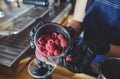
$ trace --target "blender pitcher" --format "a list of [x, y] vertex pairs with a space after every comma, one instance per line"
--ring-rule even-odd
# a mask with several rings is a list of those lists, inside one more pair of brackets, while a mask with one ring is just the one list
[[[47, 79], [47, 77], [51, 75], [56, 66], [59, 62], [58, 58], [67, 54], [68, 50], [69, 51], [71, 47], [71, 39], [70, 35], [66, 29], [64, 28], [65, 27], [56, 23], [50, 22], [41, 22], [39, 23], [38, 23], [32, 31], [34, 31], [34, 35], [33, 32], [31, 36], [34, 38], [32, 40], [35, 48], [35, 53], [36, 59], [35, 59], [32, 61], [30, 63], [28, 67], [28, 71], [30, 74], [32, 76], [37, 79]], [[55, 55], [50, 55], [48, 54], [49, 50], [46, 51], [48, 52], [43, 52], [47, 49], [46, 47], [47, 43], [55, 42], [57, 40], [53, 40], [56, 39], [60, 41], [58, 38], [59, 37], [55, 38], [52, 38], [52, 40], [53, 41], [48, 41], [51, 40], [51, 38], [48, 39], [50, 40], [46, 40], [46, 37], [52, 35], [54, 35], [54, 37], [57, 35], [57, 37], [59, 35], [63, 35], [65, 40], [67, 41], [67, 46], [62, 48], [58, 46], [60, 45], [59, 44], [55, 46], [54, 46], [57, 50], [59, 47], [60, 51], [59, 54]], [[47, 65], [45, 66], [46, 68], [44, 70], [40, 71], [38, 71], [38, 69], [41, 70], [38, 68], [41, 68], [40, 63], [45, 63], [42, 65]], [[39, 73], [45, 71], [46, 69], [46, 72], [43, 74]], [[41, 40], [39, 43], [39, 39], [40, 41], [42, 38], [43, 40], [42, 39], [42, 43], [41, 45]], [[49, 71], [47, 72], [47, 69]], [[44, 40], [44, 45], [43, 43]], [[50, 71], [49, 69], [50, 66]], [[50, 44], [49, 46], [51, 46]], [[37, 58], [37, 62], [36, 60]], [[37, 71], [39, 72], [36, 72]]]

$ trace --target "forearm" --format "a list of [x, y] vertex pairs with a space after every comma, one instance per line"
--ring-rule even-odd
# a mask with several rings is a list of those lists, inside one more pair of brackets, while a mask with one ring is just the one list
[[108, 53], [107, 52], [106, 56], [111, 57], [111, 56], [114, 57], [120, 57], [120, 46], [110, 44], [110, 49]]
[[85, 9], [87, 1], [88, 0], [76, 0], [75, 9], [74, 10], [73, 17], [70, 22], [69, 22], [67, 26], [69, 26], [73, 28], [76, 32], [76, 35], [79, 35], [81, 33], [82, 29], [82, 22], [85, 15]]
[[81, 35], [80, 34], [82, 30], [82, 23], [78, 21], [74, 20], [73, 20], [66, 26], [72, 27], [75, 31], [75, 36]]

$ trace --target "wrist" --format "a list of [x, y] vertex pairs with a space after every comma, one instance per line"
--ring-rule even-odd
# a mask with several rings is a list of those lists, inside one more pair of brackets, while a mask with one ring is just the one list
[[81, 35], [80, 34], [82, 30], [82, 25], [81, 27], [82, 23], [76, 20], [71, 20], [67, 25], [67, 27], [70, 27], [74, 29], [75, 31], [75, 36]]

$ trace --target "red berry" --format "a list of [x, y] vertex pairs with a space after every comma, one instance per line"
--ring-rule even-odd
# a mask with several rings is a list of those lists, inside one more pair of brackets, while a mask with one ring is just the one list
[[60, 46], [60, 40], [59, 39], [55, 39], [55, 41], [54, 41], [57, 46]]
[[55, 57], [56, 56], [60, 55], [60, 50], [58, 49], [57, 48], [54, 52]]
[[53, 52], [55, 50], [55, 46], [53, 44], [49, 45], [51, 44], [46, 44], [45, 49], [46, 47], [47, 51]]
[[64, 40], [66, 39], [61, 39], [60, 42], [61, 47], [64, 48], [68, 46], [68, 41]]
[[50, 34], [47, 34], [45, 37], [46, 42], [47, 41], [52, 38]]
[[72, 60], [73, 59], [69, 56], [67, 56], [66, 59], [66, 61], [71, 62]]
[[57, 34], [58, 35], [55, 31], [53, 34], [52, 32], [52, 38], [57, 38]]
[[47, 55], [50, 56], [54, 56], [54, 53], [52, 52], [48, 52]]
[[46, 42], [45, 38], [43, 36], [41, 39], [40, 37], [37, 41], [38, 44], [40, 45], [44, 45]]
[[62, 34], [58, 34], [57, 38], [59, 39], [63, 39], [64, 37], [64, 35]]
[[39, 47], [39, 49], [42, 53], [43, 52], [45, 48], [43, 47]]
[[47, 55], [47, 51], [48, 52], [45, 48], [45, 50], [43, 50], [44, 55]]
[[52, 44], [54, 43], [53, 39], [50, 39], [46, 42], [51, 45]]

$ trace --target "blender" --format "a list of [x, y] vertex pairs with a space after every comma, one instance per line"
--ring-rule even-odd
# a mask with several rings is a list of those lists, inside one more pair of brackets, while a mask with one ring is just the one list
[[[31, 61], [28, 66], [28, 70], [29, 74], [35, 78], [36, 79], [49, 79], [51, 78], [51, 74], [52, 74], [56, 66], [59, 62], [59, 59], [58, 58], [66, 55], [71, 48], [72, 42], [71, 36], [70, 35], [65, 27], [59, 24], [51, 22], [41, 22], [39, 23], [34, 27], [30, 33], [31, 38], [32, 36], [31, 40], [32, 42], [30, 43], [32, 48], [35, 48], [35, 54], [36, 58]], [[38, 43], [38, 40], [43, 37], [47, 35], [48, 35], [52, 34], [55, 33], [63, 35], [65, 40], [67, 41], [67, 46], [61, 49], [59, 54], [57, 55], [52, 55], [44, 54], [44, 52], [40, 50]], [[41, 45], [41, 47], [43, 47], [46, 45]], [[56, 45], [55, 47], [57, 47]], [[45, 42], [45, 39], [44, 40]], [[46, 41], [47, 43], [47, 40]], [[49, 53], [49, 50], [48, 51]]]

